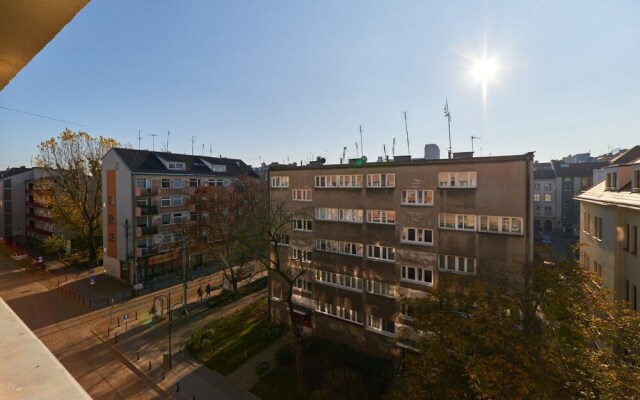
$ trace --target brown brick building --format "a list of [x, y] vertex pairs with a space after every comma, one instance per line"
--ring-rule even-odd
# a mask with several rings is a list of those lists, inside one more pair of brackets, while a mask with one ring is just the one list
[[[525, 155], [455, 159], [414, 160], [397, 162], [356, 163], [344, 165], [274, 166], [269, 170], [269, 192], [271, 201], [286, 202], [290, 210], [303, 211], [309, 216], [293, 220], [287, 252], [289, 260], [312, 258], [307, 278], [298, 282], [293, 296], [304, 318], [307, 332], [341, 341], [370, 353], [387, 356], [396, 356], [403, 345], [397, 334], [411, 318], [407, 305], [412, 298], [418, 298], [437, 283], [440, 274], [486, 275], [495, 278], [519, 279], [524, 271], [523, 266], [533, 260], [533, 213], [532, 208], [533, 152]], [[280, 284], [275, 278], [272, 283], [273, 318], [283, 320], [287, 308], [276, 300], [284, 295]]]

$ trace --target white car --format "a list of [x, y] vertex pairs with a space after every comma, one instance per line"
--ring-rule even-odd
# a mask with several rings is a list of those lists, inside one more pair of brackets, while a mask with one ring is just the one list
[[27, 254], [18, 255], [17, 253], [14, 253], [10, 254], [10, 256], [13, 260], [19, 261], [18, 260], [26, 259], [28, 256]]

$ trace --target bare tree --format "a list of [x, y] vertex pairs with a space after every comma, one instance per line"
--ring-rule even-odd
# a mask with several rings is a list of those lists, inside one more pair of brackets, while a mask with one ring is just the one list
[[100, 136], [95, 138], [84, 132], [74, 132], [66, 128], [57, 138], [52, 138], [43, 142], [38, 146], [39, 154], [36, 158], [36, 165], [46, 171], [47, 177], [38, 183], [37, 200], [50, 208], [54, 220], [75, 234], [77, 238], [86, 243], [89, 253], [89, 263], [94, 264], [97, 259], [97, 250], [96, 235], [100, 233], [102, 222], [102, 182], [101, 178], [102, 158], [109, 149], [118, 145], [118, 141]]

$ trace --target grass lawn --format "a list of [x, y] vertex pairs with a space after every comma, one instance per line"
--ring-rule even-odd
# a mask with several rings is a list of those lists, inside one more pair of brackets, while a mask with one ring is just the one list
[[240, 366], [243, 362], [275, 341], [281, 334], [279, 327], [268, 320], [266, 297], [225, 318], [213, 322], [195, 332], [187, 343], [187, 349], [194, 358], [208, 367], [224, 375], [228, 374]]
[[281, 400], [309, 398], [338, 400], [344, 398], [352, 400], [363, 399], [382, 399], [394, 377], [392, 366], [390, 362], [358, 352], [343, 345], [324, 340], [314, 338], [305, 351], [303, 364], [304, 368], [303, 376], [300, 380], [295, 370], [295, 361], [291, 360], [275, 368], [264, 378], [251, 388], [251, 392], [264, 400], [276, 399]]

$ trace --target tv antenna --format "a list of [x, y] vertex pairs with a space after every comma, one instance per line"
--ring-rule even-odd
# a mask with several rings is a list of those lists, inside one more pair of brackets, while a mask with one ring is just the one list
[[139, 130], [138, 140], [139, 144], [139, 151], [141, 148], [141, 131]]
[[471, 137], [472, 151], [473, 153], [474, 151], [474, 140], [481, 139], [481, 137], [477, 137], [472, 135]]
[[448, 121], [449, 144], [448, 153], [448, 158], [451, 159], [452, 157], [451, 135], [450, 131], [451, 115], [448, 105], [448, 99], [446, 99], [444, 110], [444, 114]]
[[395, 159], [395, 144], [396, 140], [394, 135], [392, 138], [392, 155]]
[[343, 149], [341, 161], [341, 163], [345, 163], [346, 161], [346, 157], [347, 147], [345, 146], [344, 145]]
[[192, 136], [190, 140], [191, 141], [192, 153], [192, 157], [194, 153], [193, 152], [193, 148], [195, 141], [195, 136]]
[[168, 153], [169, 151], [169, 141], [170, 131], [168, 131], [167, 134], [166, 150]]
[[205, 146], [204, 142], [202, 145], [202, 150], [201, 155], [204, 156]]
[[212, 146], [210, 142], [210, 149], [209, 154], [210, 152], [210, 157], [212, 157]]
[[409, 141], [409, 137], [407, 121], [407, 113], [405, 110], [404, 114], [405, 128], [407, 144], [408, 151], [408, 155], [411, 156], [410, 149]]
[[359, 155], [359, 151], [358, 142], [355, 142], [356, 154], [356, 158], [357, 158], [361, 157]]
[[386, 144], [383, 144], [384, 160], [386, 161], [387, 159]]
[[153, 133], [154, 134], [150, 134], [148, 135], [152, 137], [152, 150], [155, 151], [155, 137], [158, 136], [157, 134]]
[[364, 156], [363, 140], [362, 137], [362, 125], [359, 126], [360, 140], [360, 148], [362, 156]]

